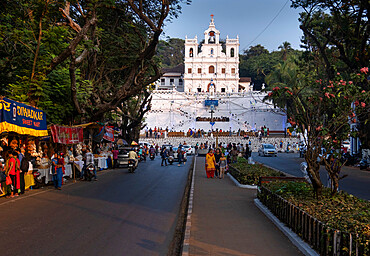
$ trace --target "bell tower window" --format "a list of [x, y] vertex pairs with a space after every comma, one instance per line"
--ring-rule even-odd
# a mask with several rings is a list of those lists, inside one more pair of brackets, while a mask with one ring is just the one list
[[215, 32], [214, 31], [210, 31], [209, 34], [208, 44], [215, 44], [216, 40], [215, 39]]
[[235, 56], [235, 52], [234, 48], [231, 48], [230, 52], [230, 56], [233, 57]]
[[190, 48], [189, 53], [189, 57], [193, 57], [193, 48]]

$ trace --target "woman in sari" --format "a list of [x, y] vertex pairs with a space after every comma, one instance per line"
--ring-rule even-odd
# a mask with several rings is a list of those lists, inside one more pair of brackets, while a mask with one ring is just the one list
[[209, 151], [206, 156], [206, 161], [205, 166], [207, 177], [208, 178], [212, 178], [214, 177], [214, 173], [216, 169], [215, 167], [216, 163], [214, 154], [212, 149], [209, 149]]

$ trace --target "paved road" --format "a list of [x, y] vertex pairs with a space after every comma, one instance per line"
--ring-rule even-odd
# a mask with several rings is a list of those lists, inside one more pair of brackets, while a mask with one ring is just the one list
[[1, 254], [9, 256], [18, 255], [123, 255], [166, 255], [170, 244], [172, 240], [191, 160], [184, 166], [173, 166], [161, 167], [159, 157], [153, 161], [149, 160], [145, 163], [141, 163], [137, 172], [133, 174], [128, 173], [125, 169], [108, 170], [98, 174], [98, 182], [82, 182], [68, 184], [63, 187], [61, 191], [50, 189], [33, 190], [14, 200], [0, 198], [0, 220]]
[[[347, 174], [348, 176], [340, 181], [340, 189], [359, 197], [370, 201], [370, 172], [361, 170], [355, 167], [350, 167], [344, 166], [341, 172], [341, 175]], [[295, 176], [302, 177], [302, 173], [299, 168], [301, 162], [305, 161], [303, 158], [299, 158], [299, 154], [293, 153], [278, 153], [278, 157], [262, 157], [258, 156], [258, 154], [254, 152], [252, 156], [255, 161], [262, 163]], [[327, 175], [324, 167], [322, 166], [320, 170], [320, 175], [324, 185], [327, 185]]]

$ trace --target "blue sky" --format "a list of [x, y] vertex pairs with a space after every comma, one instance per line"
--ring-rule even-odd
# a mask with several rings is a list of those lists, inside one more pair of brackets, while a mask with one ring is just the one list
[[[168, 23], [164, 29], [164, 36], [180, 38], [185, 39], [186, 34], [190, 39], [197, 35], [199, 41], [203, 39], [203, 33], [208, 27], [210, 20], [210, 15], [213, 14], [216, 27], [221, 32], [221, 38], [226, 38], [227, 34], [231, 38], [235, 38], [239, 34], [240, 51], [248, 48], [252, 45], [261, 44], [270, 51], [277, 50], [279, 45], [286, 41], [290, 42], [293, 48], [299, 49], [300, 41], [302, 33], [299, 27], [298, 19], [300, 10], [290, 8], [290, 1], [286, 4], [287, 0], [193, 0], [191, 5], [183, 5], [182, 13], [180, 14], [178, 19], [174, 19], [172, 23]], [[266, 27], [274, 18], [278, 14], [281, 9], [281, 12], [262, 34], [256, 39], [255, 39]]]

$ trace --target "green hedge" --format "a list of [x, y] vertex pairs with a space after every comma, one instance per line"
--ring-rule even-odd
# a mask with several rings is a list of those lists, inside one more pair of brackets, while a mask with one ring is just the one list
[[345, 192], [340, 192], [332, 197], [330, 189], [324, 188], [321, 198], [317, 199], [315, 198], [312, 187], [310, 184], [299, 182], [286, 182], [280, 181], [278, 182], [273, 182], [262, 185], [271, 191], [281, 196], [306, 212], [332, 228], [350, 233], [365, 234], [370, 240], [370, 202], [356, 197]]
[[[259, 180], [259, 177], [263, 176], [274, 177], [278, 177], [285, 176], [282, 172], [276, 171], [261, 164], [249, 164], [247, 160], [244, 158], [238, 158], [238, 162], [230, 165], [234, 168], [229, 168], [229, 171], [238, 182], [244, 185], [257, 185]], [[235, 170], [232, 169], [235, 168]]]

